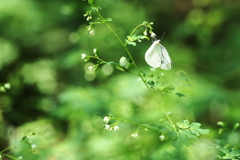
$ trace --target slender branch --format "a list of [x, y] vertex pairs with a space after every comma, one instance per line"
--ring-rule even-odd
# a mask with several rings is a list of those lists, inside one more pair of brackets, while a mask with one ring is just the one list
[[143, 24], [138, 24], [140, 25], [136, 26], [130, 34], [131, 37], [135, 31], [141, 26], [143, 26]]

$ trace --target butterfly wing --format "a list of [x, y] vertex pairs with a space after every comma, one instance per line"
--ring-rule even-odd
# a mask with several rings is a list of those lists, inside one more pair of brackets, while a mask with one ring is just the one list
[[161, 63], [160, 68], [167, 70], [170, 70], [172, 67], [172, 62], [169, 55], [167, 51], [163, 45], [159, 44], [161, 49], [162, 56], [162, 60]]
[[162, 52], [161, 54], [162, 50], [161, 47], [158, 42], [159, 41], [154, 41], [152, 45], [150, 47], [145, 54], [145, 59], [148, 64], [149, 65], [154, 68], [157, 68], [161, 66], [161, 62], [163, 58], [162, 56]]

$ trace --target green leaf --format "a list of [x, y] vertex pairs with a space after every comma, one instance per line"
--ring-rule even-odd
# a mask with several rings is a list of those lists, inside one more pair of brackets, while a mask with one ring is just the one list
[[231, 157], [235, 157], [240, 156], [240, 150], [234, 150], [229, 153], [229, 154]]
[[184, 134], [179, 134], [177, 139], [173, 140], [172, 143], [172, 144], [174, 147], [180, 149], [178, 148], [182, 148], [183, 145], [188, 145], [189, 144], [187, 139], [186, 138]]
[[141, 127], [146, 128], [151, 130], [158, 131], [158, 127], [149, 125], [150, 124], [141, 124]]
[[109, 22], [112, 21], [112, 18], [107, 17], [109, 18], [106, 19], [104, 20]]
[[26, 136], [25, 135], [22, 139], [23, 142], [25, 140], [29, 137]]
[[199, 123], [194, 122], [192, 123], [191, 123], [190, 127], [193, 128], [197, 129], [200, 128], [201, 124]]
[[177, 122], [176, 124], [179, 128], [184, 129], [186, 129], [190, 127], [189, 122], [188, 120], [182, 120], [181, 122]]
[[160, 123], [155, 123], [155, 127], [156, 126], [158, 127], [158, 131], [165, 134], [168, 138], [175, 139], [177, 137], [177, 133], [172, 125], [173, 124], [171, 124], [167, 121], [163, 121]]
[[229, 154], [229, 150], [224, 148], [219, 148], [219, 150], [223, 153], [227, 155]]
[[197, 139], [197, 136], [193, 134], [192, 133], [189, 129], [184, 129], [186, 130], [181, 130], [179, 133], [184, 135], [186, 138], [193, 139]]
[[175, 92], [176, 95], [180, 97], [185, 97], [187, 96], [179, 92]]
[[198, 130], [199, 129], [191, 129], [190, 127], [190, 130], [193, 135], [200, 136], [200, 134]]
[[105, 63], [109, 65], [110, 65], [114, 67], [116, 66], [116, 63], [112, 61], [110, 62]]
[[90, 4], [93, 4], [93, 0], [88, 0], [89, 5]]
[[198, 132], [203, 135], [209, 134], [211, 132], [207, 129], [198, 129]]
[[131, 36], [127, 36], [127, 40], [131, 42], [138, 40], [140, 43], [141, 41], [141, 39], [150, 39], [146, 36], [144, 35], [137, 35], [135, 34]]
[[155, 84], [155, 82], [151, 80], [152, 81], [147, 81], [147, 84], [151, 86], [154, 86]]
[[136, 46], [136, 43], [134, 42], [132, 42], [128, 40], [126, 40], [126, 42], [129, 46], [130, 45]]
[[161, 89], [163, 93], [171, 93], [174, 89], [174, 87], [172, 86], [167, 86], [169, 87], [164, 87]]
[[6, 92], [6, 89], [2, 86], [0, 86], [0, 92]]

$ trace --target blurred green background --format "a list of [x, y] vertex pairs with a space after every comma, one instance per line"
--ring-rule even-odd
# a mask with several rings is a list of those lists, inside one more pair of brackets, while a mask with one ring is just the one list
[[[20, 140], [23, 136], [30, 135], [33, 131], [36, 135], [32, 136], [31, 144], [37, 145], [32, 149], [25, 145], [21, 144], [12, 152], [16, 157], [21, 156], [25, 159], [32, 160], [74, 160], [78, 159], [91, 160], [110, 159], [108, 160], [142, 159], [151, 160], [164, 159], [174, 153], [173, 157], [182, 158], [169, 143], [160, 142], [158, 133], [140, 131], [138, 140], [131, 138], [131, 134], [136, 130], [137, 126], [125, 123], [119, 124], [120, 132], [109, 132], [104, 129], [103, 117], [110, 114], [143, 123], [152, 123], [157, 122], [164, 117], [160, 109], [155, 106], [149, 93], [143, 83], [137, 81], [137, 77], [117, 70], [109, 71], [109, 67], [105, 66], [101, 67], [93, 74], [89, 75], [86, 69], [89, 64], [82, 61], [81, 54], [91, 54], [94, 48], [98, 48], [100, 57], [107, 61], [113, 61], [118, 62], [121, 57], [126, 55], [125, 50], [105, 25], [95, 25], [95, 36], [90, 36], [86, 28], [88, 23], [83, 15], [90, 7], [87, 2], [76, 0], [69, 1], [63, 0], [48, 1], [44, 0], [0, 0], [0, 83], [10, 82], [12, 88], [6, 92], [0, 94], [0, 150]], [[154, 22], [153, 30], [160, 38], [165, 30], [166, 33], [161, 41], [168, 51], [173, 62], [173, 69], [166, 72], [159, 70], [169, 76], [182, 72], [187, 73], [190, 86], [177, 88], [187, 97], [180, 98], [175, 95], [169, 94], [165, 95], [162, 103], [166, 110], [172, 113], [171, 118], [175, 122], [187, 119], [201, 123], [203, 128], [210, 129], [209, 139], [222, 138], [217, 133], [218, 129], [217, 122], [222, 121], [227, 122], [230, 126], [239, 121], [240, 87], [240, 1], [234, 0], [134, 0], [94, 0], [96, 5], [102, 7], [101, 13], [105, 18], [110, 17], [114, 20], [110, 23], [123, 41], [130, 34], [131, 30], [144, 21]], [[143, 41], [135, 47], [131, 46], [128, 47], [141, 70], [150, 71], [148, 66], [144, 60], [144, 54], [151, 44], [151, 41]], [[234, 143], [239, 142], [240, 138], [239, 134], [235, 136]]]

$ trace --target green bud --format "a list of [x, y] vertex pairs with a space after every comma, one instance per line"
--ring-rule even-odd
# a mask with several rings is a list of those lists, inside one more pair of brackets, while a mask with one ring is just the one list
[[2, 86], [0, 86], [0, 92], [6, 92], [6, 89]]
[[125, 69], [129, 69], [131, 67], [131, 63], [125, 58], [127, 57], [121, 57], [119, 63], [120, 66]]
[[95, 47], [93, 50], [94, 55], [97, 56], [98, 56], [98, 51]]
[[5, 83], [4, 86], [6, 89], [10, 89], [11, 87], [10, 83]]
[[217, 125], [224, 127], [223, 126], [225, 125], [224, 122], [220, 121], [218, 123], [217, 121]]
[[237, 122], [234, 126], [233, 130], [235, 130], [239, 128], [240, 124], [238, 123]]

